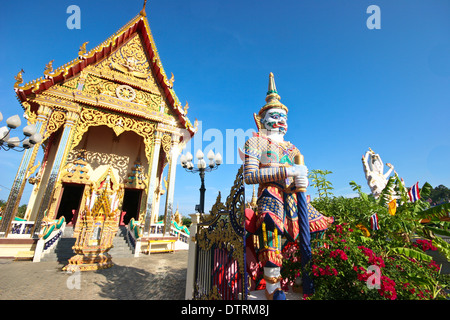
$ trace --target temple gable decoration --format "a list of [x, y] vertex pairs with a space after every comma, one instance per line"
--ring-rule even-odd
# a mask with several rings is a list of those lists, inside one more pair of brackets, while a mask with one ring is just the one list
[[[24, 70], [20, 70], [15, 78], [14, 89], [29, 121], [35, 124], [43, 139], [41, 144], [25, 152], [8, 201], [8, 206], [0, 225], [0, 236], [7, 237], [27, 180], [34, 183], [25, 216], [27, 220], [34, 223], [30, 237], [40, 234], [45, 211], [50, 219], [57, 219], [62, 216], [66, 217], [68, 224], [72, 223], [74, 236], [81, 236], [86, 228], [81, 226], [82, 220], [94, 213], [106, 221], [113, 207], [117, 204], [114, 221], [119, 222], [121, 215], [128, 221], [132, 218], [143, 223], [143, 235], [148, 236], [152, 224], [157, 222], [161, 203], [165, 208], [165, 215], [172, 218], [176, 163], [181, 150], [197, 131], [197, 122], [192, 125], [187, 115], [189, 107], [187, 101], [183, 107], [174, 91], [174, 75], [165, 72], [150, 29], [144, 7], [141, 12], [103, 42], [90, 50], [88, 40], [82, 44], [74, 59], [57, 68], [50, 56], [42, 77], [28, 82], [23, 80]], [[93, 189], [100, 177], [109, 171], [114, 172], [117, 185], [123, 192], [115, 192], [117, 199], [106, 198]], [[160, 187], [164, 175], [168, 178], [164, 204], [161, 198]], [[37, 165], [37, 152], [41, 146], [44, 150], [43, 160]], [[96, 230], [102, 241], [107, 238], [104, 228]], [[123, 203], [134, 203], [121, 213]], [[170, 227], [167, 223], [164, 230], [168, 233]], [[30, 177], [33, 171], [37, 172], [36, 177]]]

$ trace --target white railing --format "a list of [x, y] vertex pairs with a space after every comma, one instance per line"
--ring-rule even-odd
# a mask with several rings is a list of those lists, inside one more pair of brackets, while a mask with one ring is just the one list
[[[171, 225], [171, 228], [169, 233], [170, 235], [178, 238], [178, 241], [180, 241], [187, 244], [189, 239], [189, 234], [186, 233], [178, 229], [173, 225]], [[164, 228], [163, 224], [151, 224], [150, 228], [149, 237], [163, 236], [163, 228]]]
[[62, 236], [64, 232], [66, 224], [65, 220], [63, 217], [58, 220], [53, 221], [48, 223], [43, 223], [43, 227], [42, 227], [39, 235], [39, 239], [36, 246], [33, 262], [40, 262], [41, 258], [43, 258], [45, 254], [49, 252], [58, 243]]
[[12, 223], [11, 230], [8, 235], [8, 238], [30, 238], [31, 236], [31, 232], [34, 226], [34, 221], [13, 221]]
[[[128, 243], [133, 251], [135, 258], [139, 256], [141, 249], [141, 242], [140, 240], [141, 236], [140, 232], [141, 227], [131, 223], [126, 226], [127, 228], [127, 237]], [[175, 250], [187, 250], [190, 235], [178, 229], [171, 225], [170, 236], [174, 236], [178, 239], [175, 244]], [[150, 231], [148, 237], [163, 237], [163, 224], [150, 224]]]

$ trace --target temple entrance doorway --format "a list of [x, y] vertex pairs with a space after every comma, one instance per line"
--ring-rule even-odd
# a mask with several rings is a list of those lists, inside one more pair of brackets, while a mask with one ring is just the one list
[[63, 183], [63, 190], [56, 218], [58, 219], [62, 216], [64, 216], [66, 221], [66, 225], [75, 225], [78, 215], [85, 185], [83, 184], [71, 184]]
[[142, 193], [142, 189], [125, 189], [123, 200], [122, 211], [122, 218], [120, 222], [121, 225], [127, 225], [132, 218], [138, 221], [139, 217], [140, 204]]

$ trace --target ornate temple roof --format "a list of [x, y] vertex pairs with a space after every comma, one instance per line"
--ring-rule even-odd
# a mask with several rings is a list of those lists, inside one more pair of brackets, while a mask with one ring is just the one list
[[[94, 48], [88, 51], [86, 49], [87, 42], [81, 46], [77, 58], [53, 70], [52, 61], [46, 66], [43, 76], [27, 83], [23, 84], [22, 73], [22, 69], [15, 78], [16, 82], [14, 88], [19, 101], [24, 107], [24, 102], [28, 102], [31, 106], [31, 110], [36, 110], [37, 104], [34, 100], [36, 96], [44, 93], [51, 88], [68, 82], [81, 74], [85, 69], [99, 64], [113, 54], [125, 44], [138, 34], [140, 35], [140, 42], [147, 56], [148, 63], [152, 76], [159, 87], [160, 94], [164, 96], [164, 100], [167, 105], [172, 111], [173, 115], [178, 119], [178, 123], [184, 128], [193, 136], [196, 130], [187, 117], [187, 113], [188, 105], [182, 106], [173, 89], [173, 84], [174, 78], [172, 73], [170, 80], [163, 68], [146, 16], [145, 5], [140, 13], [115, 33], [106, 40]], [[109, 79], [107, 74], [100, 72], [101, 76], [110, 80], [118, 82], [149, 93], [155, 93], [155, 90], [148, 87], [142, 73], [138, 72], [125, 72], [122, 76], [109, 74]], [[134, 111], [130, 109], [129, 114], [146, 118], [145, 112]], [[130, 71], [130, 69], [123, 70], [123, 66], [115, 65], [115, 71]], [[125, 107], [119, 110], [114, 110], [124, 113], [129, 113]]]

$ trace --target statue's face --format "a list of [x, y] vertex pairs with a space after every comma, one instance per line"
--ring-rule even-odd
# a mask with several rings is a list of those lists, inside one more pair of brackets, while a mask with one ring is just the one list
[[373, 170], [378, 172], [382, 173], [383, 169], [383, 164], [379, 156], [377, 155], [373, 155], [372, 158], [372, 164]]
[[287, 115], [286, 111], [280, 108], [274, 108], [266, 111], [266, 112], [263, 119], [262, 117], [261, 123], [265, 126], [263, 127], [268, 131], [275, 132], [279, 132], [283, 134], [284, 135], [287, 131]]

